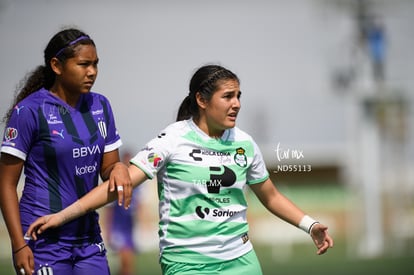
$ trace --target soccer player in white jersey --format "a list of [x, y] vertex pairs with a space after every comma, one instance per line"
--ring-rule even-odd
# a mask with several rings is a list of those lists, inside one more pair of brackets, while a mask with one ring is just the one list
[[[176, 122], [167, 127], [132, 158], [129, 170], [134, 187], [149, 178], [157, 176], [159, 195], [159, 214], [160, 262], [163, 275], [182, 274], [219, 274], [223, 275], [246, 274], [262, 274], [261, 268], [248, 235], [248, 223], [246, 217], [247, 205], [244, 193], [245, 186], [250, 187], [265, 207], [276, 216], [291, 224], [300, 228], [309, 233], [317, 248], [317, 254], [324, 254], [333, 244], [333, 240], [328, 233], [328, 228], [307, 215], [287, 198], [280, 193], [269, 178], [260, 150], [250, 135], [236, 127], [236, 121], [240, 108], [240, 82], [237, 76], [229, 70], [217, 65], [207, 65], [197, 69], [190, 82], [189, 93], [180, 106]], [[116, 198], [116, 193], [109, 193], [103, 184], [60, 213], [40, 218], [29, 228], [28, 234], [34, 238], [46, 230], [63, 224], [76, 217], [99, 207]]]

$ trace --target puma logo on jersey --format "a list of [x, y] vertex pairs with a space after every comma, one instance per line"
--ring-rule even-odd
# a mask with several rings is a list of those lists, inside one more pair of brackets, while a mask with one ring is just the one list
[[64, 131], [63, 128], [60, 132], [56, 130], [52, 130], [52, 134], [54, 135], [58, 135], [59, 136], [63, 139], [64, 139], [63, 132]]
[[18, 105], [15, 105], [14, 109], [16, 110], [18, 116], [20, 112], [20, 110], [24, 108], [24, 106], [19, 107]]

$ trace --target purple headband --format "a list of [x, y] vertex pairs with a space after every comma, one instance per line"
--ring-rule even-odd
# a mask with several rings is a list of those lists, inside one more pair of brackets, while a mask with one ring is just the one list
[[90, 37], [86, 35], [83, 35], [81, 36], [76, 39], [72, 41], [67, 45], [60, 49], [55, 55], [56, 57], [60, 55], [66, 48], [77, 43], [78, 42], [82, 40], [89, 39], [90, 39]]

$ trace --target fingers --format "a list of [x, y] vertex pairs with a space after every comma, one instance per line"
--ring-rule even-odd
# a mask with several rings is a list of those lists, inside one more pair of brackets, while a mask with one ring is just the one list
[[317, 245], [318, 250], [316, 254], [321, 255], [327, 252], [328, 249], [333, 247], [333, 239], [328, 235], [327, 230], [323, 230], [316, 243]]
[[326, 241], [324, 241], [322, 245], [323, 246], [320, 246], [317, 252], [318, 255], [321, 255], [325, 253], [330, 247], [329, 243]]
[[14, 257], [15, 264], [16, 274], [21, 275], [26, 275], [33, 274], [34, 272], [34, 261], [33, 254], [31, 250], [32, 249], [28, 249], [23, 251], [23, 250]]
[[118, 198], [118, 205], [121, 206], [124, 204], [124, 208], [127, 209], [129, 208], [131, 202], [132, 196], [132, 185], [130, 184], [124, 184], [126, 185], [121, 185], [117, 186]]
[[30, 273], [28, 274], [33, 274], [34, 272], [35, 265], [34, 264], [34, 257], [29, 257], [29, 267]]
[[24, 275], [33, 274], [34, 272], [34, 264], [33, 259], [30, 259], [29, 257], [29, 264], [28, 262], [29, 266], [27, 267], [23, 267], [19, 268], [18, 273], [16, 274]]
[[37, 236], [36, 232], [38, 228], [41, 224], [40, 223], [40, 219], [39, 217], [36, 221], [31, 224], [26, 232], [24, 239], [25, 238], [27, 240], [37, 240]]
[[326, 253], [329, 248], [333, 247], [333, 239], [329, 236], [328, 231], [328, 227], [319, 223], [312, 228], [311, 236], [317, 248], [318, 248], [317, 253], [319, 255]]
[[124, 206], [125, 209], [129, 208], [131, 200], [132, 192], [132, 184], [130, 176], [128, 170], [127, 166], [123, 164], [119, 165], [116, 165], [112, 171], [110, 175], [108, 186], [110, 192], [117, 192], [117, 197], [118, 195], [117, 201], [119, 206], [125, 205]]
[[121, 206], [124, 200], [124, 190], [123, 186], [117, 186], [118, 198], [118, 205]]
[[29, 240], [31, 239], [36, 241], [37, 239], [37, 235], [42, 233], [43, 232], [50, 226], [47, 225], [48, 219], [48, 217], [47, 216], [43, 216], [34, 221], [29, 227], [25, 235], [25, 239]]
[[109, 179], [109, 190], [110, 192], [114, 192], [116, 187], [115, 181], [111, 176]]
[[317, 252], [318, 255], [324, 254], [328, 249], [333, 247], [333, 241], [332, 239], [328, 234], [323, 242], [322, 246], [320, 247], [319, 248]]

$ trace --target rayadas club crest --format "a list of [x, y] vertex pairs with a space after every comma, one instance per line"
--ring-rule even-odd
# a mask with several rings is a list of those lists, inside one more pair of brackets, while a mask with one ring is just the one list
[[234, 156], [234, 160], [237, 165], [241, 167], [246, 167], [247, 165], [247, 158], [245, 154], [245, 150], [242, 148], [240, 147], [236, 149], [236, 154]]
[[107, 130], [106, 123], [104, 121], [100, 120], [98, 123], [98, 127], [101, 135], [104, 139], [105, 138], [107, 137]]

